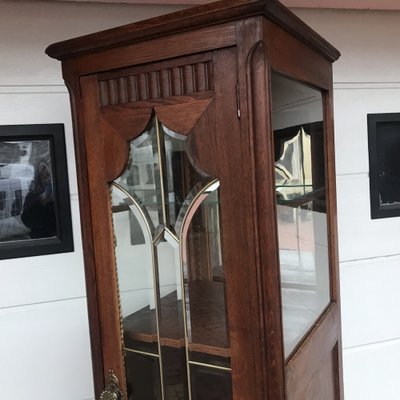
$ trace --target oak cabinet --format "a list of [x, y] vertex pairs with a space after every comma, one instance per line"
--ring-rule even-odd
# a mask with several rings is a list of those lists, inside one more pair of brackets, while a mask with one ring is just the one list
[[46, 49], [49, 55], [62, 61], [63, 75], [70, 91], [74, 119], [81, 213], [96, 398], [144, 400], [340, 400], [342, 393], [332, 106], [332, 64], [340, 53], [275, 0], [236, 0], [218, 2], [55, 44]]

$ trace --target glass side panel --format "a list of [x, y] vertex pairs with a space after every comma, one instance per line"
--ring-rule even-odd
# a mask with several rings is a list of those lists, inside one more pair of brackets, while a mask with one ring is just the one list
[[313, 325], [330, 302], [329, 262], [326, 207], [323, 111], [323, 101], [321, 92], [303, 84], [273, 73], [272, 78], [272, 103], [275, 152], [275, 173], [280, 260], [285, 356], [289, 355]]
[[113, 218], [115, 237], [115, 248], [120, 295], [120, 302], [123, 325], [125, 347], [152, 353], [158, 353], [157, 319], [155, 307], [152, 244], [150, 233], [146, 221], [141, 214], [140, 210], [133, 202], [124, 191], [113, 185], [112, 193]]

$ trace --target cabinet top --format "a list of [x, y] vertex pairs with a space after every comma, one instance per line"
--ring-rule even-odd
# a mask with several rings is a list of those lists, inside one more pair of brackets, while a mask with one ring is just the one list
[[272, 21], [333, 62], [339, 58], [340, 52], [319, 35], [288, 9], [276, 0], [223, 0], [195, 7], [103, 31], [56, 43], [49, 46], [45, 51], [50, 57], [62, 60], [86, 54], [169, 35], [242, 19], [258, 16], [263, 16]]

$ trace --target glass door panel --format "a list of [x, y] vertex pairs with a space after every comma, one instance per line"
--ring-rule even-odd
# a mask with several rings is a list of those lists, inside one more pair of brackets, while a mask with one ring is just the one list
[[185, 334], [183, 314], [183, 305], [181, 275], [181, 266], [179, 252], [179, 241], [169, 230], [165, 229], [159, 241], [156, 245], [159, 274], [160, 312], [160, 340], [165, 398], [167, 400], [183, 400], [188, 398], [187, 361], [185, 347]]
[[232, 390], [231, 373], [221, 370], [208, 368], [198, 365], [191, 365], [191, 373], [192, 391], [193, 393], [192, 400], [228, 400], [232, 399]]
[[[150, 228], [139, 206], [129, 194], [120, 186], [113, 184], [111, 188], [114, 234], [115, 232], [115, 250], [119, 288], [125, 359], [127, 374], [127, 387], [133, 399], [138, 398], [146, 400], [161, 400], [161, 393], [158, 335], [158, 325], [156, 307], [155, 277], [153, 267], [153, 247]], [[137, 364], [141, 366], [138, 374], [133, 375], [131, 371], [136, 369]]]
[[325, 177], [323, 101], [321, 92], [303, 84], [274, 73], [272, 73], [272, 108], [275, 154], [275, 173], [281, 283], [285, 356], [290, 355], [330, 302], [330, 292]]
[[225, 281], [220, 242], [219, 207], [218, 180], [202, 190], [199, 196], [193, 201], [183, 228], [184, 252], [183, 260], [186, 302], [186, 320], [188, 332], [189, 360], [214, 367], [219, 366], [230, 368], [229, 331], [227, 321], [227, 310], [225, 298]]
[[[117, 267], [119, 286], [127, 381], [129, 400], [176, 400], [211, 399], [228, 400], [232, 398], [231, 387], [229, 334], [225, 296], [225, 282], [222, 261], [219, 212], [218, 180], [207, 175], [194, 166], [187, 144], [187, 137], [173, 132], [159, 122], [155, 115], [146, 131], [130, 143], [130, 155], [126, 171], [111, 184]], [[149, 391], [145, 393], [145, 386], [149, 386]]]

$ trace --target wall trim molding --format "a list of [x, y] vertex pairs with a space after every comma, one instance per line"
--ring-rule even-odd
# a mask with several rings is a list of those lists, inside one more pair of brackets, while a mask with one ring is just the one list
[[27, 85], [4, 85], [0, 84], [0, 95], [15, 94], [68, 94], [68, 90], [64, 84], [49, 84]]
[[392, 345], [400, 345], [400, 338], [391, 338], [389, 339], [385, 339], [381, 341], [352, 346], [347, 347], [343, 347], [344, 354], [345, 353], [349, 353], [354, 352], [371, 349], [376, 349], [380, 347]]
[[400, 82], [395, 82], [334, 82], [334, 90], [391, 90], [396, 90], [400, 89]]

